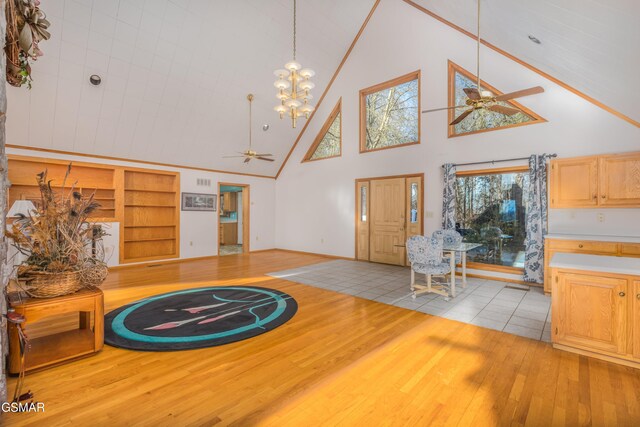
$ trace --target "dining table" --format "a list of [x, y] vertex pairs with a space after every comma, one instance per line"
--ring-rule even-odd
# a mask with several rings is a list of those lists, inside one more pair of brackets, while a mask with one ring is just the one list
[[466, 269], [467, 257], [467, 253], [472, 250], [482, 246], [481, 243], [462, 242], [458, 244], [449, 244], [445, 243], [443, 247], [443, 252], [449, 253], [449, 255], [451, 266], [451, 297], [455, 299], [456, 293], [456, 279], [455, 275], [456, 267], [456, 253], [460, 253], [461, 263], [461, 279], [462, 289], [466, 288], [467, 282]]

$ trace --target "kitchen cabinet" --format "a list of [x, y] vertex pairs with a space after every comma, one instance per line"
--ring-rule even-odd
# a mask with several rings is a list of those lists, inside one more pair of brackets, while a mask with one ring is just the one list
[[632, 153], [630, 154], [624, 154], [601, 156], [599, 158], [599, 195], [600, 193], [599, 205], [605, 207], [623, 207], [627, 206], [640, 207], [640, 153]]
[[220, 223], [220, 245], [234, 245], [238, 244], [238, 225], [236, 221], [232, 223]]
[[237, 193], [229, 192], [222, 194], [221, 203], [221, 212], [233, 212], [237, 211]]
[[594, 349], [611, 354], [625, 354], [627, 345], [626, 338], [627, 329], [628, 305], [626, 297], [628, 292], [627, 279], [590, 274], [582, 274], [559, 271], [557, 275], [557, 293], [553, 297], [556, 302], [553, 310], [557, 312], [555, 325], [552, 325], [555, 341], [561, 343]]
[[640, 259], [619, 257], [573, 254], [558, 254], [552, 261], [553, 290], [552, 295], [552, 329], [551, 334], [554, 347], [634, 367], [640, 368]]
[[557, 208], [640, 207], [640, 152], [561, 159], [551, 160], [550, 187], [550, 208]]

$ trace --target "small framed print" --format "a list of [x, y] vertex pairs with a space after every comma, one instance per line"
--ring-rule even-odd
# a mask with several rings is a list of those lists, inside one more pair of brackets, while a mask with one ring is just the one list
[[215, 194], [191, 193], [182, 193], [182, 200], [181, 207], [182, 211], [216, 211], [217, 195]]

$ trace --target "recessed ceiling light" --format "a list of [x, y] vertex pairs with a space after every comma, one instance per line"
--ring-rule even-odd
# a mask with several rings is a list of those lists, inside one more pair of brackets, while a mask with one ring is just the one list
[[539, 39], [532, 35], [528, 35], [528, 38], [533, 42], [537, 44], [541, 44], [541, 41]]
[[268, 124], [264, 124], [262, 127], [263, 131], [268, 131], [270, 127], [270, 125]]
[[101, 77], [98, 75], [94, 75], [96, 74], [92, 75], [89, 78], [90, 83], [97, 86], [98, 85], [100, 85], [101, 81]]

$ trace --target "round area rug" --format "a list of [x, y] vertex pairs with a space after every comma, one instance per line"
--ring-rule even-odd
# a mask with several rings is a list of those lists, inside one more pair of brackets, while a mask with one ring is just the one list
[[220, 345], [242, 340], [262, 334], [283, 324], [293, 317], [297, 310], [297, 302], [289, 295], [278, 290], [256, 287], [232, 286], [230, 287], [211, 287], [190, 289], [153, 296], [116, 309], [105, 316], [105, 343], [117, 347], [146, 351], [167, 351], [193, 349]]

